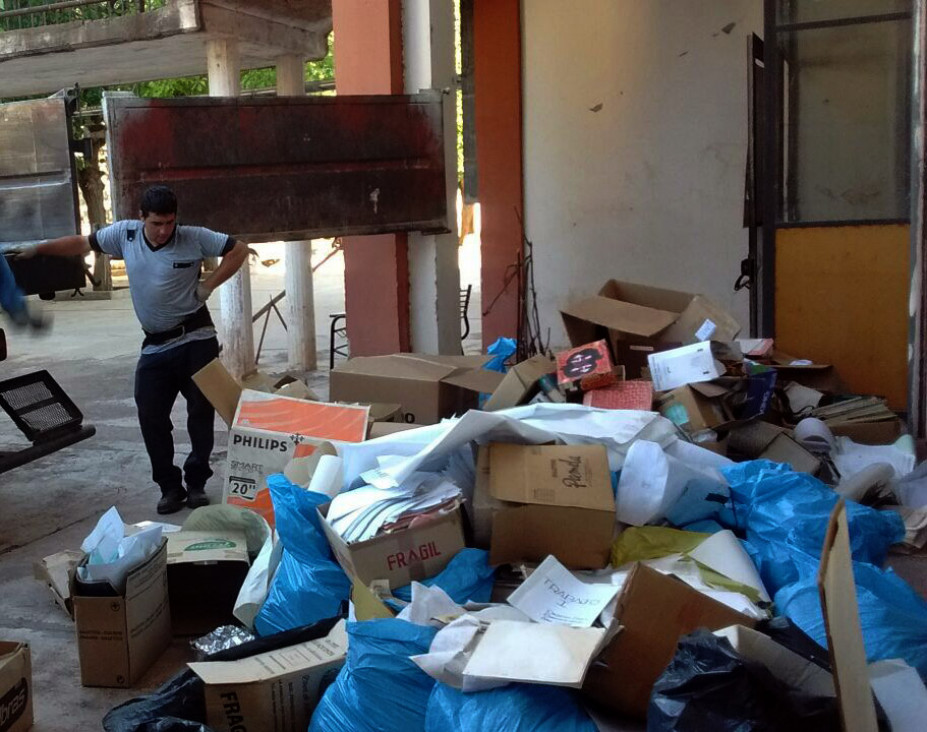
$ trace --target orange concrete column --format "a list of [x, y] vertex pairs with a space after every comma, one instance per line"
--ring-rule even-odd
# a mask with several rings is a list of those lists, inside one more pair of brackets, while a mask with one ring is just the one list
[[[523, 179], [521, 32], [519, 0], [474, 0], [474, 42], [475, 116], [479, 201], [481, 206], [482, 334], [484, 346], [488, 346], [500, 336], [515, 337], [518, 317], [517, 279], [512, 281], [501, 296], [507, 269], [516, 262], [522, 246], [522, 228], [518, 218], [524, 216]], [[486, 311], [499, 295], [491, 310]]]
[[[346, 314], [351, 356], [373, 355], [410, 350], [409, 274], [407, 234], [344, 237]], [[337, 94], [401, 94], [403, 90], [401, 0], [336, 0], [332, 4], [335, 47], [334, 52]]]

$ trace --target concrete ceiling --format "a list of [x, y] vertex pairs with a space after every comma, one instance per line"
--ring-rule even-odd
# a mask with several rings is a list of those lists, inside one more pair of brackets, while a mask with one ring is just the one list
[[299, 2], [244, 3], [233, 0], [175, 0], [169, 6], [155, 11], [105, 20], [69, 23], [19, 31], [0, 32], [0, 98], [48, 94], [78, 84], [85, 88], [145, 81], [206, 73], [206, 44], [212, 38], [238, 38], [243, 69], [271, 66], [279, 55], [297, 53], [309, 59], [323, 58], [327, 52], [327, 36], [331, 29], [331, 0], [306, 0]]

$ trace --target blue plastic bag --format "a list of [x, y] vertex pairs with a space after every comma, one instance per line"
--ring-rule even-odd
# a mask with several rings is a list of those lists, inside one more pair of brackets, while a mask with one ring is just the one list
[[[854, 562], [854, 571], [860, 620], [868, 662], [893, 658], [901, 658], [918, 670], [922, 678], [927, 682], [927, 603], [903, 580], [891, 570], [883, 570], [869, 564]], [[779, 611], [789, 618], [815, 641], [826, 647], [827, 640], [819, 593], [815, 575], [810, 575], [776, 593], [774, 600]]]
[[[771, 593], [817, 571], [829, 517], [839, 497], [832, 489], [807, 474], [793, 472], [787, 465], [758, 460], [726, 467], [721, 470], [729, 482], [734, 506], [735, 529], [743, 531], [755, 551], [755, 560], [767, 590]], [[848, 500], [846, 504], [852, 555], [854, 560], [881, 566], [885, 561], [889, 547], [904, 537], [904, 526], [900, 516], [892, 512], [882, 512]]]
[[[490, 602], [495, 572], [488, 562], [489, 552], [474, 548], [465, 548], [458, 553], [437, 576], [420, 581], [427, 586], [436, 586], [444, 590], [455, 603], [462, 605], [471, 600], [480, 603]], [[411, 602], [411, 584], [393, 590], [394, 596], [407, 602]]]
[[319, 620], [338, 615], [342, 604], [350, 595], [350, 581], [335, 560], [319, 523], [316, 508], [330, 500], [327, 496], [305, 490], [290, 482], [282, 473], [268, 476], [267, 481], [274, 505], [276, 528], [284, 548], [280, 564], [273, 579], [267, 598], [255, 619], [255, 629], [262, 636], [313, 623]]
[[415, 625], [398, 619], [379, 619], [347, 624], [349, 643], [346, 663], [336, 680], [327, 690], [316, 708], [309, 728], [310, 732], [419, 732], [425, 729], [425, 716], [429, 697], [436, 682], [416, 666], [408, 657], [427, 652], [437, 631], [433, 628]]
[[452, 730], [467, 732], [595, 732], [597, 728], [583, 708], [578, 704], [575, 693], [561, 687], [517, 684], [482, 692], [464, 693], [442, 683], [436, 683], [429, 699], [425, 724], [425, 732], [445, 732]]
[[506, 372], [505, 361], [515, 354], [517, 347], [517, 343], [515, 339], [503, 337], [499, 337], [496, 341], [487, 348], [487, 353], [495, 357], [482, 366], [485, 369], [504, 373]]

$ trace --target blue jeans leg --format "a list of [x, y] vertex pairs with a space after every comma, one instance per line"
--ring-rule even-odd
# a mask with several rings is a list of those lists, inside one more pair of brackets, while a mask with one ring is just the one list
[[20, 312], [25, 308], [25, 302], [23, 294], [17, 285], [11, 269], [4, 256], [0, 254], [0, 307], [10, 315]]

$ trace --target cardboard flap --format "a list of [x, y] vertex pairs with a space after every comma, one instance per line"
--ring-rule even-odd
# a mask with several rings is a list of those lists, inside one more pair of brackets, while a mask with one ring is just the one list
[[456, 368], [475, 369], [481, 368], [494, 357], [488, 354], [472, 355], [439, 355], [411, 353], [413, 354], [402, 354], [402, 358], [413, 358], [441, 365], [448, 365]]
[[245, 389], [242, 394], [234, 420], [234, 427], [255, 430], [263, 430], [291, 435], [308, 435], [321, 440], [336, 440], [359, 442], [365, 438], [369, 411], [369, 407], [306, 401]]
[[207, 684], [244, 684], [261, 682], [296, 671], [332, 662], [346, 654], [348, 641], [345, 629], [345, 623], [342, 619], [329, 633], [326, 637], [249, 657], [235, 661], [221, 661], [193, 663], [188, 664], [189, 668]]
[[242, 391], [241, 387], [223, 365], [217, 357], [193, 375], [193, 381], [228, 426], [232, 424]]
[[390, 355], [388, 356], [356, 357], [336, 366], [335, 371], [339, 372], [389, 378], [399, 378], [432, 382], [437, 382], [452, 374], [459, 367], [454, 364], [437, 362], [432, 359], [405, 355]]
[[608, 510], [615, 511], [606, 448], [602, 445], [521, 445], [497, 443], [490, 445], [490, 495], [499, 500], [517, 503]]
[[598, 294], [605, 297], [674, 313], [677, 316], [684, 311], [694, 297], [693, 293], [684, 292], [646, 285], [611, 279], [600, 289]]
[[471, 391], [486, 394], [491, 394], [497, 389], [506, 376], [499, 372], [479, 368], [460, 371], [442, 380], [445, 383]]
[[679, 314], [600, 296], [594, 296], [570, 304], [561, 311], [563, 315], [592, 323], [613, 330], [640, 336], [651, 337], [667, 328], [676, 321]]
[[688, 304], [678, 319], [666, 332], [663, 336], [668, 340], [678, 340], [687, 344], [706, 340], [731, 341], [738, 335], [741, 329], [739, 323], [723, 308], [702, 295], [695, 295]]
[[686, 385], [692, 390], [709, 399], [721, 397], [727, 394], [732, 390], [728, 387], [714, 382], [697, 382]]

